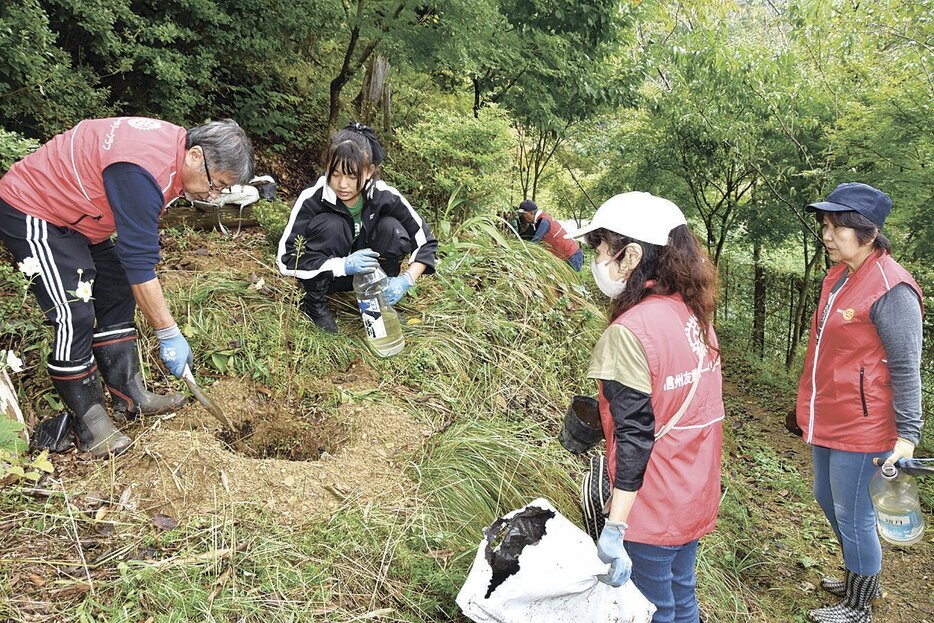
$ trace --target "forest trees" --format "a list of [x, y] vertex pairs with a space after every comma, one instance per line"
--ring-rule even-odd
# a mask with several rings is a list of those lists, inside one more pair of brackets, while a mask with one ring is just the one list
[[185, 2], [166, 0], [138, 4], [129, 0], [104, 0], [90, 4], [77, 0], [52, 2], [28, 1], [0, 4], [0, 126], [41, 140], [69, 127], [83, 118], [116, 114], [152, 115], [187, 125], [213, 117], [235, 116], [254, 136], [272, 144], [294, 145], [301, 142], [303, 103], [308, 92], [299, 73], [304, 65], [316, 63], [326, 52], [323, 34], [336, 17], [328, 4], [309, 0], [298, 0], [285, 4], [277, 0], [233, 0]]
[[892, 195], [895, 207], [885, 230], [895, 243], [895, 256], [932, 259], [934, 238], [930, 228], [934, 179], [931, 173], [932, 140], [931, 103], [934, 99], [934, 21], [926, 4], [889, 0], [879, 3], [833, 3], [805, 0], [759, 4], [712, 0], [689, 2], [659, 2], [639, 14], [637, 42], [629, 51], [646, 70], [637, 103], [602, 122], [581, 150], [594, 154], [595, 145], [606, 150], [592, 170], [601, 172], [594, 185], [605, 196], [631, 188], [668, 195], [702, 224], [708, 249], [717, 263], [728, 252], [751, 258], [755, 280], [749, 294], [752, 346], [765, 357], [766, 303], [780, 295], [768, 291], [767, 266], [782, 260], [795, 274], [792, 298], [783, 300], [782, 311], [789, 320], [783, 352], [786, 366], [792, 366], [812, 310], [814, 286], [825, 260], [817, 224], [803, 209], [843, 181], [861, 181], [876, 185]]
[[[769, 262], [770, 248], [796, 248], [797, 270], [818, 272], [821, 251], [814, 222], [803, 215], [803, 206], [840, 182], [859, 179], [889, 191], [897, 207], [890, 220], [897, 253], [917, 261], [934, 259], [932, 154], [931, 104], [934, 99], [934, 26], [929, 3], [891, 0], [864, 3], [788, 0], [757, 4], [730, 0], [601, 0], [585, 3], [568, 0], [231, 0], [98, 0], [25, 0], [0, 4], [0, 128], [42, 140], [85, 117], [124, 114], [154, 115], [183, 125], [221, 116], [235, 116], [266, 152], [276, 152], [303, 172], [315, 168], [312, 156], [332, 129], [360, 111], [354, 101], [368, 63], [378, 56], [388, 62], [404, 114], [380, 131], [388, 141], [425, 120], [473, 114], [493, 105], [507, 117], [516, 139], [514, 183], [525, 197], [589, 188], [589, 201], [599, 203], [602, 191], [637, 187], [673, 197], [702, 223], [710, 254], [718, 261], [733, 246]], [[414, 184], [431, 185], [429, 166]], [[567, 185], [555, 174], [571, 170]]]
[[84, 116], [91, 116], [109, 110], [108, 92], [100, 88], [98, 78], [93, 68], [73, 65], [71, 56], [58, 45], [57, 36], [50, 26], [48, 16], [37, 0], [28, 0], [24, 2], [4, 2], [0, 7], [0, 127], [36, 138], [50, 136]]
[[523, 198], [536, 198], [540, 178], [564, 140], [570, 127], [631, 99], [631, 92], [639, 77], [638, 72], [619, 50], [634, 17], [627, 4], [614, 0], [580, 3], [570, 0], [481, 0], [467, 4], [449, 3], [443, 15], [454, 16], [459, 9], [469, 11], [474, 18], [456, 23], [464, 25], [464, 31], [452, 32], [438, 52], [443, 77], [457, 84], [459, 71], [469, 80], [475, 116], [485, 106], [496, 103], [511, 113], [518, 140], [517, 162], [518, 178]]

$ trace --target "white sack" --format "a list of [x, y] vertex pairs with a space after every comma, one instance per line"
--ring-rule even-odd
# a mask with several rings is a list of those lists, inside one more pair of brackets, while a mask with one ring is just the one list
[[527, 545], [519, 556], [519, 570], [508, 578], [493, 591], [489, 598], [485, 597], [494, 573], [485, 557], [486, 539], [480, 543], [473, 566], [455, 601], [466, 616], [479, 623], [650, 623], [655, 608], [630, 581], [620, 587], [613, 587], [598, 581], [595, 576], [606, 572], [609, 566], [599, 560], [594, 542], [588, 535], [563, 516], [547, 501], [541, 498], [503, 517], [509, 519], [531, 507], [553, 511], [556, 515], [545, 523], [545, 533], [537, 544]]

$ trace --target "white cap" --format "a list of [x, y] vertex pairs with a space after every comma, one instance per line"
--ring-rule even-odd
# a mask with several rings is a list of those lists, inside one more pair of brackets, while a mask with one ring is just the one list
[[633, 239], [661, 246], [667, 245], [671, 230], [681, 225], [686, 225], [685, 217], [679, 208], [672, 202], [645, 192], [634, 191], [614, 196], [601, 205], [588, 225], [567, 234], [566, 238], [578, 238], [592, 231], [603, 228]]

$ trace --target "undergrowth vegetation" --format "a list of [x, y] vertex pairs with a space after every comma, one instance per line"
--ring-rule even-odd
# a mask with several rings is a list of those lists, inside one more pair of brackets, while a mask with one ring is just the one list
[[[537, 497], [547, 497], [567, 516], [577, 522], [577, 484], [587, 458], [569, 455], [555, 439], [570, 396], [596, 389], [583, 375], [592, 346], [606, 322], [588, 274], [578, 275], [539, 246], [522, 243], [502, 222], [482, 216], [465, 221], [440, 247], [437, 274], [420, 280], [399, 306], [407, 345], [399, 355], [381, 360], [366, 348], [351, 295], [336, 295], [339, 335], [318, 333], [299, 311], [297, 284], [278, 276], [268, 261], [274, 236], [235, 240], [183, 230], [167, 234], [174, 243], [167, 263], [208, 244], [230, 267], [213, 271], [168, 271], [164, 278], [169, 300], [193, 346], [206, 385], [213, 374], [248, 378], [282, 407], [313, 398], [324, 411], [347, 399], [348, 390], [321, 381], [355, 364], [374, 370], [377, 386], [354, 398], [391, 403], [415, 415], [431, 431], [419, 449], [400, 459], [418, 494], [391, 505], [349, 495], [338, 510], [286, 525], [264, 508], [243, 504], [223, 504], [214, 512], [186, 517], [169, 531], [155, 530], [145, 509], [88, 510], [83, 503], [89, 492], [70, 489], [67, 472], [45, 481], [40, 493], [30, 486], [7, 487], [0, 492], [0, 526], [7, 553], [0, 560], [11, 580], [0, 583], [0, 619], [22, 620], [36, 613], [66, 621], [448, 621], [460, 620], [455, 602], [486, 524]], [[702, 541], [698, 566], [700, 596], [707, 621], [730, 622], [803, 621], [801, 612], [814, 603], [813, 585], [820, 570], [831, 571], [840, 553], [811, 495], [803, 459], [776, 448], [762, 427], [781, 427], [782, 405], [792, 404], [796, 380], [780, 369], [767, 370], [742, 354], [744, 338], [727, 330], [721, 334], [728, 387], [722, 502], [718, 529]], [[150, 375], [159, 370], [151, 336], [142, 340]], [[31, 386], [43, 384], [37, 355], [23, 380]], [[280, 220], [289, 206], [280, 204], [268, 212]], [[24, 599], [24, 584], [46, 597]], [[234, 257], [261, 258], [244, 269]]]

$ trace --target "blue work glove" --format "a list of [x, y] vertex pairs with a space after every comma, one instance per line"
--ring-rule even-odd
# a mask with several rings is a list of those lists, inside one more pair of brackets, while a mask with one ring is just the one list
[[160, 342], [160, 357], [172, 374], [177, 378], [181, 379], [186, 366], [193, 367], [193, 353], [187, 341], [178, 328], [177, 323], [172, 326], [156, 330], [156, 335]]
[[379, 265], [377, 260], [378, 253], [370, 249], [361, 249], [344, 258], [344, 270], [346, 275], [353, 275], [373, 272]]
[[384, 292], [387, 301], [391, 306], [398, 302], [406, 292], [406, 291], [414, 285], [414, 278], [407, 272], [399, 276], [390, 278], [388, 285]]
[[598, 580], [615, 587], [623, 585], [631, 577], [632, 562], [624, 547], [624, 535], [628, 525], [624, 522], [616, 522], [608, 520], [601, 532], [597, 545], [598, 555], [601, 561], [611, 565], [607, 573], [597, 576]]

